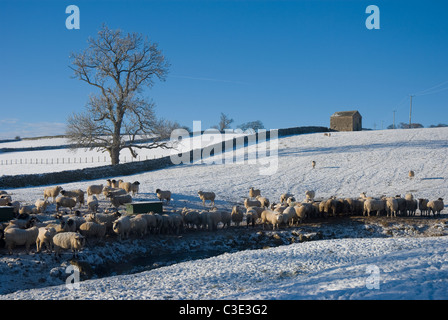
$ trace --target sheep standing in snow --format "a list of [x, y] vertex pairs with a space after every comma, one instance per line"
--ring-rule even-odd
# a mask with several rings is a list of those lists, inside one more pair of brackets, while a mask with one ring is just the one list
[[43, 245], [45, 245], [47, 252], [51, 252], [53, 244], [53, 238], [57, 233], [55, 228], [51, 227], [40, 227], [39, 229], [38, 236], [36, 240], [36, 252], [40, 252]]
[[203, 202], [203, 206], [205, 206], [205, 201], [210, 201], [212, 206], [214, 206], [215, 202], [215, 196], [216, 196], [214, 192], [205, 192], [200, 190], [199, 192], [198, 190], [198, 194], [200, 198]]
[[39, 228], [35, 226], [27, 229], [13, 228], [7, 228], [4, 232], [5, 247], [7, 248], [10, 254], [12, 254], [12, 249], [17, 245], [24, 245], [28, 254], [30, 249], [31, 244], [35, 243], [39, 233]]
[[410, 179], [414, 178], [415, 174], [415, 172], [411, 170], [410, 170], [408, 174], [408, 175]]
[[256, 222], [258, 218], [258, 214], [255, 209], [249, 208], [248, 208], [246, 212], [246, 222], [247, 228], [251, 223], [253, 228], [254, 227], [255, 227]]
[[305, 192], [306, 202], [313, 202], [315, 197], [315, 191], [313, 190], [308, 190]]
[[420, 198], [418, 200], [418, 208], [420, 211], [420, 215], [423, 216], [428, 214], [428, 207], [427, 205], [429, 201], [428, 199]]
[[163, 191], [159, 189], [156, 189], [156, 194], [158, 199], [161, 201], [165, 200], [167, 205], [169, 203], [171, 199], [171, 191], [167, 190]]
[[244, 200], [244, 205], [246, 208], [253, 207], [262, 207], [262, 205], [260, 201], [258, 200], [252, 200], [248, 198]]
[[366, 212], [369, 217], [371, 212], [376, 212], [376, 216], [380, 216], [381, 212], [386, 210], [386, 201], [384, 200], [367, 199], [364, 204], [364, 216]]
[[440, 212], [444, 209], [444, 205], [443, 198], [438, 198], [438, 200], [435, 200], [429, 201], [427, 205], [429, 213], [431, 213], [432, 212], [435, 217], [436, 213], [440, 216]]
[[75, 259], [78, 255], [78, 252], [84, 247], [85, 243], [85, 238], [80, 234], [76, 232], [64, 232], [56, 234], [53, 238], [53, 242], [54, 250], [56, 256], [60, 257], [62, 250], [70, 250], [73, 252], [73, 256]]
[[296, 215], [295, 207], [291, 206], [290, 206], [286, 208], [285, 208], [283, 212], [282, 211], [283, 217], [283, 222], [287, 225], [292, 226], [294, 222], [294, 219]]
[[312, 168], [315, 169], [316, 163], [317, 162], [313, 160], [312, 163]]
[[113, 230], [118, 236], [120, 240], [128, 238], [131, 230], [131, 224], [130, 217], [128, 216], [123, 216], [113, 222]]
[[96, 238], [100, 239], [104, 238], [107, 230], [106, 223], [98, 223], [92, 221], [88, 222], [85, 222], [79, 226], [79, 231], [86, 239], [91, 238]]
[[49, 187], [44, 189], [44, 200], [46, 200], [50, 197], [54, 198], [53, 199], [53, 203], [55, 203], [56, 199], [56, 198], [63, 189], [61, 186], [57, 186], [53, 187]]
[[98, 195], [100, 195], [104, 189], [103, 184], [99, 184], [101, 185], [89, 185], [87, 188], [86, 193], [87, 191], [87, 196]]
[[307, 203], [303, 203], [303, 204], [294, 207], [295, 213], [295, 217], [293, 217], [293, 223], [295, 219], [298, 224], [303, 222], [306, 219], [310, 217], [313, 211], [313, 206]]
[[131, 190], [133, 197], [134, 195], [139, 193], [139, 190], [140, 182], [136, 181], [132, 183], [131, 186]]
[[211, 231], [216, 231], [218, 226], [219, 222], [221, 222], [222, 216], [220, 211], [211, 211], [207, 213], [206, 218], [206, 223], [208, 226], [208, 230]]
[[390, 217], [394, 216], [395, 217], [397, 216], [398, 208], [399, 208], [398, 203], [398, 202], [395, 198], [391, 197], [387, 198], [386, 199], [386, 208], [387, 216]]
[[79, 208], [81, 208], [81, 206], [85, 204], [84, 193], [85, 192], [79, 189], [78, 189], [76, 190], [69, 191], [65, 190], [62, 190], [60, 193], [63, 195], [61, 196], [72, 198], [76, 198], [76, 199], [79, 204]]
[[192, 210], [185, 208], [182, 210], [183, 220], [184, 218], [184, 223], [188, 228], [192, 228], [197, 227], [195, 228], [199, 229], [201, 225], [201, 221], [200, 217], [199, 212], [195, 210]]
[[260, 204], [261, 207], [267, 207], [265, 208], [269, 207], [270, 203], [269, 199], [268, 199], [265, 197], [263, 197], [259, 195], [255, 198], [260, 202], [261, 206]]
[[243, 221], [244, 214], [243, 210], [240, 206], [236, 205], [232, 207], [231, 215], [231, 219], [233, 223], [237, 226]]
[[104, 223], [106, 226], [106, 232], [112, 231], [113, 226], [113, 222], [119, 218], [120, 214], [117, 212], [111, 214], [101, 213], [92, 213], [86, 216], [86, 222], [95, 222], [100, 224]]
[[47, 200], [43, 200], [39, 199], [35, 201], [35, 206], [37, 213], [43, 213], [45, 212], [48, 205], [49, 205], [49, 201]]
[[119, 207], [128, 203], [132, 203], [132, 196], [127, 194], [126, 195], [110, 196], [110, 194], [108, 194], [110, 197], [111, 206], [113, 206], [117, 209]]
[[99, 202], [96, 196], [94, 195], [90, 195], [87, 200], [87, 204], [89, 212], [94, 212], [95, 214], [98, 210], [99, 204]]
[[72, 212], [74, 207], [75, 207], [77, 202], [77, 198], [62, 197], [58, 197], [57, 199], [56, 197], [56, 211], [59, 212], [59, 209], [62, 207], [70, 208], [71, 213]]
[[264, 210], [261, 215], [261, 222], [263, 225], [263, 229], [265, 228], [265, 224], [269, 223], [270, 224], [272, 225], [273, 229], [274, 230], [279, 228], [279, 226], [283, 221], [283, 215], [282, 213], [278, 213], [270, 210]]
[[130, 228], [130, 233], [140, 237], [143, 238], [143, 237], [147, 232], [147, 223], [146, 219], [143, 216], [139, 215], [135, 215], [137, 216], [133, 216], [130, 218], [131, 230]]
[[405, 216], [406, 214], [406, 210], [407, 206], [406, 199], [402, 198], [400, 195], [396, 195], [395, 198], [397, 200], [398, 204], [398, 212], [400, 212], [400, 215]]
[[281, 195], [280, 198], [280, 203], [282, 203], [286, 202], [289, 197], [293, 197], [294, 195], [289, 193], [285, 193]]
[[252, 187], [250, 187], [249, 192], [249, 198], [256, 198], [257, 196], [261, 196], [261, 191], [259, 189], [255, 189]]
[[415, 216], [416, 211], [418, 207], [418, 201], [414, 199], [412, 194], [407, 194], [405, 195], [406, 205], [406, 210], [408, 215], [411, 216]]

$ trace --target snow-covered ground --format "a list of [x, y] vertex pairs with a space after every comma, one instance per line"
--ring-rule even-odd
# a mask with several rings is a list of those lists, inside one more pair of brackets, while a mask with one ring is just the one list
[[[250, 250], [228, 253], [209, 258], [183, 262], [138, 273], [83, 281], [79, 290], [69, 291], [62, 282], [62, 286], [19, 291], [0, 297], [6, 299], [61, 299], [65, 298], [112, 299], [340, 299], [448, 299], [447, 257], [448, 228], [444, 209], [441, 219], [414, 218], [432, 222], [430, 227], [438, 232], [413, 232], [420, 228], [418, 220], [413, 226], [400, 226], [373, 218], [357, 227], [356, 232], [348, 228], [340, 237], [341, 228], [334, 229], [335, 235], [307, 242], [294, 243], [274, 248]], [[232, 163], [219, 164], [220, 154], [208, 160], [216, 160], [213, 164], [197, 162], [130, 176], [113, 178], [141, 182], [140, 191], [134, 201], [154, 200], [156, 188], [172, 190], [172, 208], [180, 208], [186, 206], [200, 208], [202, 204], [197, 195], [197, 190], [214, 191], [217, 195], [216, 206], [230, 209], [233, 204], [242, 203], [252, 185], [272, 201], [277, 201], [282, 193], [289, 192], [301, 200], [307, 190], [315, 190], [317, 199], [331, 196], [356, 197], [363, 191], [372, 196], [413, 193], [416, 198], [448, 199], [448, 128], [396, 130], [333, 133], [330, 138], [320, 133], [285, 137], [278, 140], [278, 169], [275, 161], [269, 162], [275, 170], [272, 175], [260, 175], [260, 169], [266, 168], [266, 163], [259, 159], [250, 164]], [[11, 256], [4, 256], [0, 259], [3, 277], [12, 282], [26, 270], [31, 273], [41, 269], [37, 282], [55, 284], [46, 280], [54, 276], [46, 273], [49, 268], [57, 274], [68, 262], [54, 262], [47, 257], [34, 254], [26, 255], [22, 252]], [[81, 258], [100, 252], [104, 259], [108, 248], [131, 252], [143, 250], [141, 241], [131, 240], [118, 245], [115, 241], [98, 248], [91, 246], [81, 253]], [[42, 196], [43, 186], [8, 190], [16, 200], [32, 203]], [[86, 188], [90, 183], [104, 183], [103, 179], [63, 185], [64, 189]], [[156, 239], [175, 248], [175, 237]], [[364, 235], [377, 227], [382, 227], [384, 232], [374, 233], [369, 238]], [[322, 227], [329, 234], [331, 226], [318, 225], [311, 231], [315, 233]], [[369, 289], [372, 280], [379, 279], [379, 289]], [[415, 179], [409, 179], [408, 170], [415, 170]], [[250, 241], [258, 239], [258, 233], [252, 231]], [[256, 151], [253, 145], [249, 150], [249, 157]], [[195, 246], [191, 244], [180, 249], [185, 251]], [[314, 170], [310, 163], [314, 160], [317, 164]], [[226, 237], [223, 229], [218, 237]], [[380, 278], [373, 278], [378, 270]], [[238, 242], [239, 236], [230, 240]], [[155, 254], [154, 249], [147, 254]]]
[[81, 282], [79, 289], [70, 290], [64, 285], [34, 290], [25, 290], [1, 297], [9, 299], [191, 299], [369, 299], [447, 299], [448, 295], [448, 236], [433, 238], [343, 239], [314, 241], [267, 249], [240, 251], [232, 254], [227, 253], [211, 258], [181, 263], [135, 274], [117, 276]]

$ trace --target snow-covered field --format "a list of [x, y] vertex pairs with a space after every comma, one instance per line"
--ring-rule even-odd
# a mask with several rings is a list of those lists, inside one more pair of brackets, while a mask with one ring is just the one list
[[[448, 299], [448, 228], [445, 208], [440, 219], [414, 218], [408, 226], [402, 219], [399, 224], [374, 217], [364, 220], [352, 230], [332, 219], [336, 226], [317, 224], [310, 231], [312, 221], [294, 230], [299, 233], [323, 231], [323, 239], [284, 245], [275, 248], [246, 250], [193, 261], [186, 261], [137, 273], [82, 281], [79, 290], [68, 290], [61, 279], [54, 276], [66, 267], [71, 254], [67, 253], [64, 261], [55, 261], [46, 254], [23, 254], [5, 255], [0, 258], [0, 271], [4, 280], [3, 293], [11, 292], [15, 284], [18, 291], [0, 296], [4, 299], [297, 299]], [[122, 177], [126, 181], [140, 181], [140, 193], [135, 197], [135, 201], [155, 199], [155, 188], [166, 189], [173, 191], [172, 207], [179, 208], [186, 206], [200, 208], [202, 204], [197, 195], [197, 190], [214, 191], [217, 195], [216, 205], [220, 208], [230, 208], [234, 204], [242, 202], [251, 186], [262, 190], [262, 194], [276, 202], [282, 193], [289, 192], [302, 200], [306, 190], [315, 190], [317, 199], [331, 196], [356, 197], [363, 191], [372, 196], [413, 193], [416, 198], [448, 199], [448, 128], [396, 130], [333, 133], [330, 138], [320, 133], [285, 137], [278, 140], [278, 167], [272, 175], [260, 175], [260, 170], [267, 165], [261, 161], [250, 164], [207, 164], [200, 161], [145, 173]], [[100, 247], [90, 246], [81, 253], [81, 258], [93, 262], [120, 251], [132, 253], [145, 251], [141, 240], [136, 239], [117, 244], [115, 240]], [[215, 235], [206, 233], [191, 240], [189, 235], [154, 238], [154, 242], [160, 243], [169, 248], [175, 248], [178, 240], [179, 250], [184, 252], [201, 243], [201, 236], [211, 239]], [[13, 195], [13, 199], [31, 203], [42, 196], [43, 187], [6, 190]], [[276, 237], [259, 227], [244, 240], [255, 242], [260, 237]], [[63, 185], [64, 189], [86, 188], [89, 184], [105, 182], [94, 180]], [[216, 236], [222, 244], [226, 236], [225, 230], [218, 230]], [[237, 242], [245, 236], [239, 231], [238, 236], [229, 237], [229, 241]], [[415, 179], [408, 179], [408, 170], [415, 170]], [[29, 289], [25, 283], [34, 283], [40, 289]], [[149, 255], [157, 254], [153, 249], [147, 251]], [[317, 164], [314, 170], [310, 163], [314, 160]], [[277, 236], [282, 237], [285, 230], [280, 230]], [[254, 147], [249, 148], [249, 153], [255, 152]], [[57, 284], [61, 286], [51, 287], [44, 286]], [[219, 160], [219, 155], [209, 160]]]

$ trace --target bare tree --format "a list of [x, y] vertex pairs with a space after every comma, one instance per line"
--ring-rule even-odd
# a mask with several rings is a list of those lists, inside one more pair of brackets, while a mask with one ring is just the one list
[[110, 153], [112, 166], [118, 164], [120, 151], [125, 148], [129, 149], [133, 157], [137, 156], [137, 149], [170, 148], [168, 138], [173, 129], [179, 127], [177, 123], [164, 120], [158, 120], [155, 115], [154, 104], [141, 96], [143, 89], [152, 87], [155, 79], [164, 81], [169, 65], [156, 43], [152, 43], [140, 34], [134, 33], [125, 34], [120, 30], [111, 30], [104, 24], [99, 31], [97, 37], [88, 39], [88, 48], [81, 52], [71, 54], [71, 68], [74, 72], [74, 78], [81, 80], [98, 89], [100, 94], [90, 96], [85, 112], [75, 113], [68, 117], [67, 135], [70, 141], [78, 147]]
[[225, 114], [221, 112], [220, 120], [218, 125], [215, 125], [211, 127], [217, 129], [220, 131], [225, 131], [223, 130], [229, 128], [229, 125], [234, 122], [234, 120], [230, 118]]

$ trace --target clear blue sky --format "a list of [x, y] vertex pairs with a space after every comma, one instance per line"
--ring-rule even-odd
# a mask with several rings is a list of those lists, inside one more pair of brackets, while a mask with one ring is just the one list
[[[160, 82], [144, 93], [157, 104], [157, 114], [190, 127], [194, 120], [201, 120], [205, 129], [217, 123], [222, 111], [235, 120], [235, 125], [260, 119], [267, 129], [310, 125], [329, 126], [330, 115], [336, 111], [357, 109], [363, 115], [363, 127], [380, 129], [392, 123], [393, 111], [396, 110], [396, 123], [409, 121], [409, 94], [426, 93], [413, 98], [413, 121], [428, 125], [448, 122], [448, 3], [444, 1], [395, 1], [391, 0], [313, 1], [212, 1], [112, 1], [46, 0], [42, 1], [0, 0], [1, 65], [0, 92], [1, 99], [0, 138], [64, 133], [66, 116], [85, 107], [89, 94], [96, 90], [83, 82], [71, 78], [72, 72], [69, 68], [69, 54], [87, 48], [86, 38], [96, 35], [103, 22], [113, 29], [142, 33], [158, 44], [171, 64], [166, 82]], [[80, 8], [80, 30], [67, 30], [65, 8], [72, 3]], [[367, 5], [376, 4], [380, 10], [380, 30], [368, 30], [365, 25]]]

